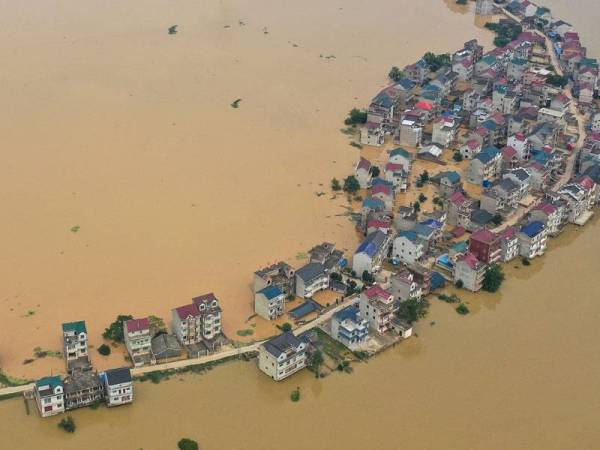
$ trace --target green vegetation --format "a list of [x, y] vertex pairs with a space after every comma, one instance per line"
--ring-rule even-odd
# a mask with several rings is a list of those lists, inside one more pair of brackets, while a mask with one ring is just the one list
[[420, 182], [424, 184], [428, 182], [430, 178], [429, 174], [427, 170], [425, 170], [420, 174], [419, 179]]
[[108, 327], [102, 335], [105, 339], [114, 341], [118, 343], [123, 343], [124, 339], [123, 322], [133, 319], [133, 316], [129, 315], [119, 315], [115, 321]]
[[522, 259], [522, 263], [524, 266], [528, 266], [531, 265], [531, 261], [528, 258], [524, 257]]
[[379, 176], [381, 172], [378, 166], [373, 166], [370, 168], [370, 172], [371, 176], [375, 178]]
[[76, 225], [72, 227], [71, 226], [70, 231], [73, 233], [78, 233], [76, 232], [80, 231], [80, 226], [78, 225]]
[[489, 292], [496, 292], [501, 286], [505, 278], [504, 274], [501, 267], [497, 264], [493, 264], [493, 265], [489, 267], [485, 274], [482, 287], [485, 290]]
[[456, 4], [461, 5], [466, 5], [468, 4], [468, 0], [456, 0]]
[[548, 84], [550, 84], [556, 87], [564, 88], [568, 83], [570, 79], [566, 76], [562, 76], [555, 73], [548, 76], [546, 80]]
[[352, 194], [356, 193], [360, 188], [360, 185], [358, 181], [354, 176], [350, 175], [344, 181], [343, 188], [344, 192], [346, 192]]
[[463, 157], [461, 153], [459, 151], [455, 151], [453, 155], [453, 159], [455, 162], [459, 162], [463, 161]]
[[366, 270], [362, 272], [361, 278], [364, 283], [371, 284], [375, 282], [375, 277], [368, 271]]
[[98, 348], [97, 350], [101, 355], [106, 356], [110, 355], [111, 351], [111, 349], [108, 345], [104, 344], [101, 344]]
[[56, 357], [58, 358], [62, 357], [62, 353], [59, 351], [44, 350], [40, 347], [36, 347], [33, 349], [33, 353], [36, 358], [44, 358], [48, 356], [52, 357]]
[[337, 192], [341, 190], [342, 188], [340, 182], [335, 178], [333, 178], [331, 182], [331, 189], [335, 192]]
[[239, 336], [243, 337], [250, 336], [254, 334], [254, 330], [252, 329], [240, 329], [242, 330], [237, 330], [236, 333]]
[[460, 289], [462, 289], [464, 286], [464, 282], [460, 279], [455, 282], [455, 286]]
[[415, 201], [413, 204], [413, 208], [415, 212], [419, 212], [421, 208], [421, 205], [419, 201]]
[[320, 350], [316, 350], [311, 357], [309, 363], [309, 367], [313, 370], [314, 370], [316, 378], [319, 378], [320, 374], [320, 368], [324, 361], [323, 355], [321, 351]]
[[494, 224], [498, 226], [502, 224], [503, 220], [503, 218], [499, 213], [495, 214], [491, 220]]
[[74, 433], [76, 429], [76, 426], [74, 421], [72, 417], [71, 416], [67, 416], [67, 417], [62, 419], [58, 424], [58, 427], [69, 433]]
[[388, 74], [388, 76], [392, 81], [397, 82], [401, 80], [404, 76], [403, 72], [397, 67], [393, 66]]
[[191, 439], [187, 438], [182, 438], [178, 443], [178, 449], [181, 450], [198, 450], [199, 446], [197, 442]]
[[407, 300], [400, 303], [397, 313], [397, 317], [410, 323], [415, 322], [422, 318], [426, 317], [428, 310], [429, 306], [429, 301], [424, 298], [420, 299], [416, 298], [412, 298]]
[[336, 272], [332, 272], [330, 275], [330, 280], [335, 281], [342, 281], [342, 275]]
[[151, 315], [148, 318], [150, 325], [150, 326], [155, 333], [160, 332], [166, 332], [167, 328], [163, 319], [159, 317]]
[[470, 310], [469, 309], [465, 304], [461, 303], [456, 309], [456, 312], [461, 315], [465, 315], [469, 314]]
[[13, 393], [2, 395], [0, 395], [0, 401], [7, 400], [23, 396], [21, 392], [15, 392]]
[[178, 25], [173, 25], [168, 28], [168, 34], [172, 35], [177, 33], [177, 31]]
[[427, 199], [427, 197], [422, 193], [420, 193], [418, 197], [418, 200], [420, 204], [423, 204]]
[[451, 55], [447, 53], [445, 54], [441, 54], [437, 55], [431, 52], [427, 52], [423, 57], [423, 58], [429, 67], [430, 70], [435, 72], [444, 66], [451, 66]]
[[349, 145], [356, 148], [361, 149], [364, 147], [359, 143], [352, 141]]
[[23, 385], [31, 383], [31, 380], [15, 378], [5, 374], [5, 373], [0, 370], [0, 385], [2, 385], [8, 387], [14, 387]]
[[240, 104], [240, 102], [243, 100], [241, 99], [235, 99], [230, 105], [231, 107], [236, 109], [239, 108]]
[[348, 116], [343, 123], [346, 125], [352, 125], [363, 124], [367, 122], [367, 111], [361, 110], [354, 108], [349, 112]]
[[501, 23], [493, 23], [489, 22], [485, 24], [485, 27], [495, 32], [497, 37], [494, 40], [494, 45], [497, 47], [504, 47], [509, 43], [517, 38], [522, 32], [522, 27], [518, 23], [506, 21], [502, 21]]
[[453, 294], [449, 296], [445, 294], [442, 293], [437, 295], [438, 299], [439, 299], [447, 303], [458, 303], [462, 300], [455, 294]]
[[286, 322], [279, 326], [278, 326], [281, 331], [285, 333], [285, 332], [289, 332], [292, 331], [292, 324], [288, 323], [290, 322]]
[[290, 398], [292, 402], [297, 402], [299, 401], [301, 396], [300, 393], [300, 389], [299, 387], [297, 388], [291, 392]]

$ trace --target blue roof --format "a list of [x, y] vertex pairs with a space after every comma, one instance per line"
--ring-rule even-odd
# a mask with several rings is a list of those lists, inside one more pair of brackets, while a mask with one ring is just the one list
[[275, 286], [267, 286], [267, 287], [257, 292], [262, 294], [269, 300], [270, 300], [283, 294], [283, 293], [279, 287]]
[[423, 223], [420, 223], [416, 224], [413, 230], [420, 236], [424, 237], [428, 239], [432, 236], [435, 230], [431, 227], [427, 225], [421, 224]]
[[438, 272], [433, 271], [431, 278], [431, 289], [433, 290], [442, 288], [445, 286], [446, 282], [445, 278]]
[[410, 153], [406, 150], [400, 147], [394, 149], [390, 152], [390, 156], [395, 156], [400, 155], [410, 159]]
[[78, 334], [81, 333], [87, 333], [86, 328], [85, 321], [75, 321], [77, 322], [73, 322], [63, 323], [62, 326], [63, 332], [74, 332]]
[[296, 320], [301, 318], [315, 311], [319, 311], [323, 308], [317, 302], [311, 299], [308, 299], [303, 303], [289, 312], [289, 316]]
[[48, 385], [53, 389], [58, 386], [62, 386], [62, 381], [60, 376], [56, 375], [58, 376], [50, 376], [44, 377], [36, 381], [36, 385], [38, 388], [44, 386]]
[[533, 221], [522, 227], [520, 231], [525, 234], [529, 237], [532, 238], [539, 234], [544, 228], [544, 226], [543, 222], [539, 221]]
[[482, 162], [482, 163], [486, 164], [493, 160], [500, 152], [500, 150], [494, 146], [490, 146], [488, 147], [487, 147], [478, 154], [475, 158]]
[[468, 242], [466, 241], [462, 241], [455, 243], [452, 247], [452, 249], [458, 252], [462, 252], [467, 250], [468, 248]]
[[363, 207], [366, 208], [372, 209], [383, 208], [385, 205], [383, 201], [377, 198], [369, 197], [367, 197], [363, 202]]
[[391, 182], [381, 178], [374, 178], [373, 180], [372, 178], [371, 184], [372, 186], [385, 185], [390, 187], [393, 188], [393, 182]]
[[382, 92], [375, 97], [372, 102], [373, 103], [377, 105], [381, 106], [385, 108], [391, 108], [394, 104], [394, 99], [390, 97], [387, 93], [383, 92]]
[[416, 232], [414, 231], [403, 231], [399, 233], [399, 237], [404, 237], [413, 242], [416, 242], [418, 238], [418, 236]]
[[491, 131], [495, 131], [498, 127], [497, 123], [492, 120], [487, 120], [481, 124], [481, 125]]
[[456, 183], [460, 182], [461, 178], [460, 174], [458, 172], [454, 171], [447, 171], [449, 172], [445, 172], [443, 176], [444, 177], [449, 179], [451, 183]]
[[351, 320], [357, 323], [361, 321], [359, 320], [360, 313], [359, 308], [355, 305], [350, 305], [334, 314], [335, 319], [340, 321], [347, 320]]
[[414, 87], [414, 83], [410, 80], [406, 78], [403, 78], [397, 82], [396, 85], [399, 85], [406, 90], [409, 90], [413, 88]]
[[422, 225], [424, 225], [433, 228], [441, 228], [443, 227], [443, 223], [434, 219], [428, 219], [419, 223]]
[[378, 230], [368, 235], [366, 239], [360, 244], [355, 253], [365, 253], [371, 257], [374, 257], [381, 249], [386, 239], [386, 235], [382, 231]]

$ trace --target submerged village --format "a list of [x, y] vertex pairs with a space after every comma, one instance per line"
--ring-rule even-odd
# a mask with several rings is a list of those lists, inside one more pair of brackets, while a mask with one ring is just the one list
[[[366, 109], [353, 110], [346, 121], [346, 133], [361, 153], [353, 174], [330, 185], [334, 195], [347, 195], [362, 243], [348, 255], [331, 243], [323, 242], [306, 251], [308, 262], [300, 267], [282, 261], [255, 271], [253, 283], [255, 315], [261, 320], [276, 323], [280, 333], [264, 341], [242, 344], [223, 335], [221, 305], [215, 293], [207, 293], [172, 309], [168, 327], [160, 318], [121, 316], [107, 329], [106, 338], [126, 347], [130, 365], [99, 372], [92, 365], [85, 320], [62, 324], [65, 375], [51, 374], [35, 381], [13, 382], [0, 389], [0, 397], [23, 395], [28, 414], [30, 401], [44, 418], [82, 407], [117, 406], [134, 402], [134, 381], [158, 381], [160, 377], [185, 371], [202, 372], [219, 362], [237, 358], [256, 359], [257, 369], [278, 382], [306, 368], [323, 377], [323, 365], [333, 370], [351, 371], [350, 362], [360, 361], [413, 336], [413, 324], [425, 316], [431, 296], [456, 305], [457, 314], [470, 313], [458, 296], [441, 293], [445, 285], [474, 292], [498, 290], [504, 278], [502, 265], [518, 259], [523, 266], [546, 252], [548, 239], [558, 236], [568, 226], [583, 226], [590, 220], [600, 199], [600, 111], [597, 100], [599, 67], [597, 60], [589, 57], [574, 27], [553, 15], [549, 9], [525, 0], [502, 1], [476, 0], [475, 14], [489, 17], [488, 29], [496, 33], [495, 48], [488, 52], [474, 39], [452, 54], [425, 54], [423, 58], [403, 68], [393, 67], [389, 74], [390, 85], [376, 95]], [[329, 302], [315, 301], [315, 294], [327, 290]], [[295, 390], [290, 398], [299, 400], [300, 392]]]

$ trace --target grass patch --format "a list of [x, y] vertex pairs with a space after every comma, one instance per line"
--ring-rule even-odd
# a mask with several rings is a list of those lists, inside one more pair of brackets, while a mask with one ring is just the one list
[[252, 329], [240, 329], [242, 330], [237, 330], [236, 333], [239, 336], [244, 337], [251, 336], [254, 334], [254, 330]]
[[8, 400], [22, 396], [22, 393], [20, 392], [15, 392], [17, 393], [13, 393], [2, 395], [0, 395], [0, 401]]
[[32, 382], [32, 380], [22, 379], [17, 378], [13, 377], [10, 376], [1, 371], [0, 372], [0, 384], [5, 386], [8, 387], [13, 387], [20, 386], [28, 384]]
[[32, 350], [34, 355], [37, 359], [48, 357], [46, 356], [60, 358], [62, 357], [62, 353], [60, 351], [44, 350], [40, 347], [36, 347]]
[[445, 294], [438, 294], [437, 296], [439, 300], [441, 300], [447, 303], [460, 303], [461, 299], [455, 294], [453, 294], [449, 296]]

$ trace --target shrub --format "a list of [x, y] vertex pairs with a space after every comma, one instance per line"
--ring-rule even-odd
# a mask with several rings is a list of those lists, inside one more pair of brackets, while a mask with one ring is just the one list
[[456, 162], [461, 162], [463, 159], [462, 154], [458, 151], [453, 154], [453, 160]]
[[187, 438], [183, 438], [178, 442], [178, 446], [179, 450], [198, 450], [199, 446], [197, 442], [191, 439]]
[[455, 282], [455, 286], [460, 289], [464, 287], [464, 282], [460, 279]]
[[360, 188], [360, 185], [358, 181], [353, 175], [347, 177], [344, 181], [343, 190], [348, 193], [353, 194], [357, 192]]
[[67, 416], [67, 417], [62, 419], [58, 424], [58, 427], [69, 433], [74, 433], [76, 429], [76, 426], [74, 421], [72, 417], [71, 416]]
[[290, 396], [291, 401], [294, 402], [298, 402], [300, 399], [300, 389], [299, 387], [293, 391], [292, 392]]
[[505, 278], [505, 276], [500, 266], [496, 264], [492, 264], [486, 272], [484, 278], [482, 288], [489, 292], [496, 292], [501, 286]]
[[421, 318], [425, 317], [427, 314], [429, 306], [429, 302], [424, 298], [420, 299], [416, 298], [411, 298], [407, 300], [400, 303], [397, 313], [397, 315], [399, 318], [411, 323], [415, 322]]
[[122, 343], [124, 342], [124, 338], [123, 323], [134, 318], [130, 315], [119, 315], [115, 321], [106, 329], [102, 336], [106, 339], [111, 340], [115, 342]]
[[335, 178], [333, 178], [331, 182], [331, 189], [336, 192], [341, 190], [342, 188], [339, 181]]
[[106, 356], [110, 355], [111, 351], [111, 349], [108, 345], [104, 344], [103, 344], [99, 346], [97, 350], [101, 355]]
[[522, 259], [522, 263], [524, 266], [528, 266], [532, 263], [531, 262], [528, 258], [524, 257]]
[[365, 111], [360, 110], [356, 108], [353, 108], [349, 113], [347, 118], [345, 119], [344, 124], [346, 125], [350, 125], [363, 124], [367, 122], [367, 112]]
[[388, 75], [389, 78], [393, 81], [397, 82], [401, 80], [404, 76], [403, 72], [396, 66], [393, 66], [390, 71]]
[[288, 332], [292, 331], [292, 325], [288, 322], [284, 322], [280, 327], [281, 331], [284, 332]]
[[464, 304], [460, 304], [456, 309], [456, 310], [458, 314], [463, 315], [469, 314], [470, 311], [468, 307]]

